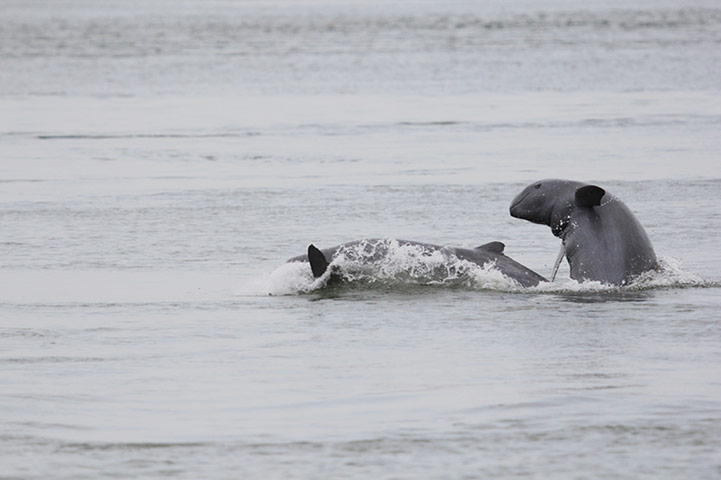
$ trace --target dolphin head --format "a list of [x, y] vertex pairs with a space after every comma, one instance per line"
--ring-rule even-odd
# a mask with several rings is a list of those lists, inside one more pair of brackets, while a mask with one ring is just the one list
[[574, 206], [576, 188], [585, 184], [573, 181], [557, 179], [547, 179], [534, 182], [522, 190], [511, 202], [510, 211], [511, 216], [527, 220], [536, 223], [550, 226], [554, 234], [559, 235], [565, 227], [570, 213]]

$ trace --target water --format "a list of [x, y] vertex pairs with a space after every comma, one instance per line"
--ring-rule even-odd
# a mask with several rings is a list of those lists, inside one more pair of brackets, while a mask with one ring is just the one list
[[[718, 156], [721, 149], [721, 10], [713, 1], [575, 2], [289, 2], [35, 2], [0, 1], [0, 384], [0, 478], [680, 478], [717, 478], [721, 471], [721, 324], [720, 187]], [[559, 245], [548, 228], [509, 217], [509, 202], [527, 183], [550, 176], [597, 182], [625, 201], [645, 226], [665, 269], [626, 289], [572, 283], [564, 263], [556, 285], [523, 290], [488, 270], [470, 270], [450, 282], [429, 281], [421, 275], [366, 276], [340, 288], [316, 289], [309, 272], [283, 262], [312, 243], [324, 247], [365, 237], [407, 238], [431, 243], [472, 247], [494, 240], [503, 241], [508, 255], [548, 277]]]

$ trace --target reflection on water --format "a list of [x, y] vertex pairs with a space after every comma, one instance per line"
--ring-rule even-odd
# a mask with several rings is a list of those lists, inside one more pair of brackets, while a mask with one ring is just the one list
[[653, 298], [656, 294], [654, 290], [632, 291], [625, 291], [622, 289], [614, 289], [603, 292], [570, 292], [559, 294], [558, 298], [564, 301], [576, 303], [594, 303], [617, 302], [641, 302]]

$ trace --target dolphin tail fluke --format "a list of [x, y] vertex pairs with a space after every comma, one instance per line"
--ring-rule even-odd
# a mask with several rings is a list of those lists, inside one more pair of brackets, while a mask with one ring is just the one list
[[311, 266], [311, 269], [314, 277], [317, 278], [321, 277], [326, 271], [328, 267], [329, 263], [322, 252], [311, 243], [308, 248], [308, 259]]

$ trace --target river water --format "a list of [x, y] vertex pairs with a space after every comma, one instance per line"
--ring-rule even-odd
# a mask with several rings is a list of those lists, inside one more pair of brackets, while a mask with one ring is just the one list
[[[247, 1], [123, 2], [1, 0], [0, 42], [0, 479], [207, 478], [717, 478], [721, 473], [721, 169], [721, 9], [714, 1], [506, 1], [474, 2]], [[509, 217], [508, 204], [525, 185], [541, 178], [567, 178], [597, 183], [625, 201], [646, 228], [664, 268], [627, 288], [571, 282], [564, 264], [556, 284], [525, 290], [489, 269], [470, 269], [451, 279], [424, 276], [424, 261], [400, 256], [389, 261], [395, 273], [319, 290], [306, 267], [283, 262], [314, 243], [322, 248], [361, 238], [399, 238], [466, 247], [502, 240], [510, 257], [549, 277], [559, 244], [548, 228]]]

